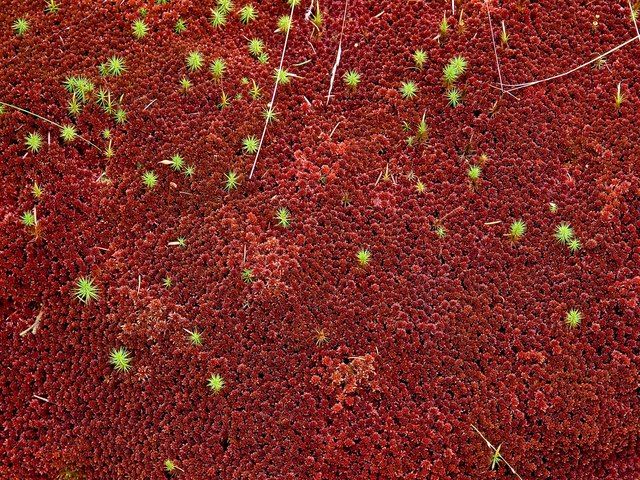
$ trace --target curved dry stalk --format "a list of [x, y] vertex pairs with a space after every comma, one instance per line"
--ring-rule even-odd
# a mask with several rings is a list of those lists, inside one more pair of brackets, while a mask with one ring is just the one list
[[28, 334], [29, 333], [36, 334], [39, 328], [42, 318], [44, 311], [42, 307], [40, 311], [36, 317], [34, 323], [26, 329], [24, 331], [20, 332], [19, 336], [22, 337]]
[[[61, 129], [63, 128], [63, 126], [53, 121], [41, 116], [37, 114], [22, 108], [15, 105], [0, 101], [0, 105], [4, 105], [5, 106], [16, 110], [22, 113], [32, 116], [55, 126]], [[77, 139], [78, 138], [84, 141], [102, 153], [105, 153], [99, 147], [87, 139], [80, 135], [77, 135]]]
[[336, 72], [341, 58], [342, 50], [342, 42], [343, 38], [349, 0], [345, 0], [345, 5], [343, 14], [342, 23], [339, 41], [338, 49], [335, 62], [333, 66], [332, 71], [330, 82], [329, 90], [327, 96], [327, 106], [330, 100], [333, 87], [335, 79]]
[[504, 91], [504, 86], [502, 78], [500, 66], [494, 34], [490, 12], [489, 7], [489, 1], [485, 0], [485, 6], [486, 6], [489, 23], [494, 53], [496, 62], [497, 70], [499, 76], [500, 88], [501, 91]]
[[[264, 125], [257, 152], [250, 172], [249, 179], [252, 178], [266, 133], [269, 121], [269, 119], [267, 118]], [[293, 27], [292, 25], [291, 27], [287, 29], [279, 66], [278, 72], [282, 71], [283, 63], [288, 42], [289, 35]], [[268, 108], [273, 109], [274, 107], [277, 90], [279, 82], [276, 77], [272, 95], [270, 103], [268, 104]], [[293, 15], [295, 7], [295, 2], [292, 2], [291, 10], [290, 14], [291, 22], [293, 19]]]
[[634, 14], [634, 8], [632, 4], [631, 5], [631, 0], [628, 0], [628, 2], [630, 10], [630, 15], [635, 27], [636, 33], [640, 41], [640, 31], [637, 24], [636, 19], [637, 14]]
[[565, 72], [542, 79], [519, 84], [502, 84], [503, 87], [511, 87], [504, 90], [507, 93], [524, 88], [553, 80], [566, 76], [587, 66], [603, 58], [637, 40], [640, 40], [640, 35], [636, 35], [615, 47], [589, 61], [584, 63]]
[[499, 451], [500, 446], [494, 447], [488, 440], [479, 430], [475, 425], [471, 425], [472, 429], [482, 438], [489, 448], [493, 451], [494, 455], [497, 455], [496, 458], [499, 458], [519, 480], [523, 480], [522, 478], [515, 470], [507, 461], [502, 455]]

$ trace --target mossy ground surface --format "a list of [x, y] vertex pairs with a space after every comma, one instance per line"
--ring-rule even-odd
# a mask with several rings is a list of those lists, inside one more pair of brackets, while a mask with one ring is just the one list
[[[285, 36], [274, 29], [291, 8], [283, 1], [253, 1], [258, 17], [244, 26], [235, 12], [248, 2], [236, 1], [224, 27], [210, 25], [212, 1], [172, 0], [166, 3], [60, 0], [58, 13], [46, 13], [42, 0], [5, 0], [0, 9], [0, 99], [63, 125], [72, 124], [83, 138], [64, 143], [56, 126], [7, 107], [0, 120], [0, 477], [14, 479], [42, 479], [75, 473], [80, 479], [163, 478], [166, 459], [176, 462], [176, 479], [514, 479], [504, 464], [489, 472], [492, 451], [470, 426], [475, 425], [524, 479], [582, 480], [639, 478], [640, 199], [638, 41], [566, 77], [502, 94], [484, 1], [457, 1], [455, 16], [448, 2], [350, 0], [332, 96], [326, 101], [340, 39], [344, 2], [321, 0], [321, 28], [304, 19], [309, 1], [296, 7], [283, 65], [295, 77], [277, 89], [277, 120], [269, 124], [253, 178], [248, 178], [255, 157], [242, 151], [244, 138], [261, 135]], [[489, 1], [503, 84], [517, 84], [565, 72], [637, 35], [626, 1]], [[456, 54], [468, 59], [467, 71], [455, 83], [463, 103], [449, 107], [442, 69]], [[84, 76], [95, 84], [79, 114], [69, 115], [68, 76]], [[100, 296], [85, 305], [73, 297], [79, 277], [92, 278]], [[553, 237], [561, 222], [570, 224], [582, 248], [573, 253]], [[95, 101], [101, 87], [127, 118], [119, 123]], [[119, 76], [101, 76], [99, 66], [115, 55], [124, 59], [126, 68]], [[114, 371], [109, 352], [124, 347], [131, 356], [129, 371]], [[250, 38], [262, 38], [269, 61], [261, 63], [246, 49]], [[23, 140], [30, 131], [43, 135], [39, 152], [28, 152]], [[146, 36], [136, 40], [131, 29], [145, 7]], [[203, 69], [189, 71], [185, 58], [195, 50], [203, 55]], [[509, 235], [511, 223], [522, 218], [527, 230], [516, 242]], [[227, 63], [222, 78], [213, 78], [208, 65], [219, 57]], [[418, 87], [415, 99], [403, 99], [399, 87], [410, 80]], [[569, 329], [564, 317], [571, 308], [581, 311], [581, 324]], [[356, 89], [345, 85], [341, 76], [351, 69], [361, 74]], [[29, 30], [17, 37], [10, 26], [19, 18], [28, 19]], [[213, 373], [224, 379], [224, 387], [216, 394], [206, 384]], [[37, 226], [25, 228], [20, 218], [35, 207]], [[275, 213], [285, 207], [290, 214], [289, 226], [279, 225]], [[419, 48], [428, 54], [420, 71], [411, 56]], [[185, 160], [180, 170], [162, 162], [177, 154]], [[238, 188], [224, 189], [230, 171], [238, 173]], [[436, 40], [445, 9], [450, 31]], [[142, 181], [145, 171], [158, 175], [153, 189]], [[187, 331], [200, 331], [202, 346], [191, 342]], [[260, 99], [249, 96], [253, 80], [262, 89]], [[480, 177], [470, 182], [470, 166], [480, 166]], [[356, 255], [363, 249], [371, 253], [365, 266]], [[179, 18], [187, 23], [184, 33], [173, 32]], [[424, 118], [429, 135], [415, 133]], [[618, 83], [625, 100], [615, 108]], [[509, 41], [499, 41], [503, 20]]]

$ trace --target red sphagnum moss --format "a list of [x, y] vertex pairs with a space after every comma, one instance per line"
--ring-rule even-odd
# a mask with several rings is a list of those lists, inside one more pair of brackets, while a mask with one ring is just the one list
[[[640, 477], [640, 200], [638, 44], [633, 42], [569, 76], [501, 94], [495, 53], [505, 87], [562, 73], [636, 36], [627, 1], [455, 0], [455, 15], [449, 2], [350, 0], [343, 29], [344, 0], [304, 1], [295, 8], [283, 64], [291, 81], [280, 84], [253, 177], [248, 179], [255, 156], [243, 152], [242, 139], [261, 136], [285, 37], [276, 25], [291, 10], [287, 1], [235, 1], [224, 26], [214, 28], [209, 20], [216, 1], [59, 2], [5, 0], [0, 9], [0, 99], [60, 125], [74, 125], [80, 137], [65, 144], [55, 124], [5, 106], [0, 117], [0, 365], [0, 478], [15, 479], [83, 478], [296, 479], [463, 479], [514, 478], [491, 449], [470, 426], [475, 425], [522, 478], [563, 480], [636, 479]], [[448, 107], [442, 68], [458, 54], [468, 61], [465, 73], [454, 82], [463, 103]], [[100, 296], [85, 305], [73, 298], [76, 280], [91, 277]], [[582, 248], [572, 253], [552, 237], [561, 222], [569, 223]], [[132, 356], [129, 371], [117, 372], [109, 362], [110, 351], [122, 347]], [[95, 88], [73, 96], [63, 85], [68, 76], [85, 76]], [[127, 68], [118, 75], [101, 75], [100, 65], [117, 55]], [[37, 153], [25, 149], [24, 137], [37, 131], [44, 139]], [[527, 230], [515, 243], [508, 235], [513, 220], [522, 218]], [[193, 51], [202, 53], [203, 69], [189, 71], [184, 59]], [[224, 378], [224, 388], [214, 395], [206, 385], [212, 371]], [[250, 2], [258, 15], [245, 25], [236, 12]], [[567, 310], [581, 311], [581, 324], [571, 329], [563, 323]], [[261, 38], [267, 58], [249, 54], [247, 42]], [[291, 214], [288, 228], [280, 227], [273, 213], [284, 206]], [[409, 80], [417, 86], [416, 97], [403, 99], [398, 89]], [[217, 57], [225, 61], [224, 75], [214, 79], [209, 66]], [[136, 40], [131, 24], [142, 17], [149, 30]], [[373, 254], [364, 269], [353, 254], [364, 247]], [[19, 220], [24, 211], [35, 211], [37, 224], [28, 228]], [[341, 51], [329, 102], [327, 96], [342, 30]], [[148, 189], [141, 180], [144, 172], [155, 171], [158, 183]], [[350, 69], [361, 75], [356, 88], [341, 80]], [[185, 162], [178, 168], [160, 165], [178, 152]], [[237, 172], [238, 188], [224, 188], [227, 172]], [[202, 345], [192, 345], [184, 330], [202, 332]], [[19, 17], [29, 22], [22, 36], [11, 27]], [[418, 48], [428, 55], [418, 69], [412, 55]], [[482, 169], [477, 181], [467, 176], [470, 165]], [[619, 83], [625, 100], [617, 108], [614, 94]], [[180, 467], [170, 474], [164, 466], [167, 458]], [[437, 37], [445, 13], [448, 33]], [[491, 41], [487, 3], [497, 44]], [[509, 38], [501, 42], [502, 21]]]

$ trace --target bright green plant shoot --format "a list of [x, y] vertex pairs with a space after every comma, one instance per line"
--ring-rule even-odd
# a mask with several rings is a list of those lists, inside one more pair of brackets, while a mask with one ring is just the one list
[[260, 86], [254, 81], [256, 80], [252, 80], [252, 84], [249, 90], [249, 94], [253, 100], [257, 99], [262, 95], [262, 91]]
[[354, 70], [349, 70], [344, 74], [343, 79], [346, 85], [350, 88], [355, 90], [359, 84], [361, 80], [361, 77], [359, 73]]
[[187, 23], [184, 19], [180, 18], [179, 17], [175, 24], [174, 28], [174, 32], [178, 34], [180, 34], [187, 30]]
[[[426, 142], [429, 137], [429, 128], [426, 121], [426, 112], [424, 112], [422, 117], [416, 128], [415, 140], [422, 142]], [[410, 128], [408, 124], [406, 126]]]
[[526, 231], [526, 226], [525, 222], [521, 219], [520, 219], [513, 222], [510, 227], [509, 236], [513, 242], [519, 241], [524, 235]]
[[252, 4], [247, 4], [241, 8], [238, 12], [238, 16], [240, 20], [243, 24], [248, 24], [248, 23], [257, 19], [257, 12]]
[[238, 188], [239, 184], [239, 177], [236, 172], [232, 170], [224, 175], [225, 178], [224, 183], [224, 189], [229, 192], [233, 190]]
[[154, 171], [147, 171], [143, 173], [142, 178], [143, 183], [147, 189], [151, 190], [152, 189], [157, 185], [158, 178]]
[[87, 78], [83, 76], [72, 76], [66, 78], [64, 84], [66, 90], [70, 93], [74, 94], [82, 103], [86, 103], [88, 99], [88, 94], [93, 91], [95, 87], [92, 81]]
[[87, 304], [98, 299], [99, 297], [99, 290], [90, 277], [86, 277], [82, 276], [76, 282], [75, 287], [73, 291], [74, 297], [84, 304]]
[[468, 64], [466, 59], [461, 56], [454, 56], [449, 62], [443, 69], [443, 74], [444, 84], [451, 85], [460, 79], [461, 76], [466, 72]]
[[59, 9], [59, 5], [57, 4], [56, 0], [47, 0], [46, 3], [45, 12], [49, 14], [53, 14], [58, 13]]
[[568, 245], [571, 240], [572, 240], [574, 236], [574, 232], [571, 226], [567, 223], [564, 222], [557, 226], [555, 231], [554, 236], [559, 243], [566, 244]]
[[203, 56], [200, 52], [196, 51], [191, 51], [188, 55], [186, 59], [187, 68], [192, 72], [200, 70], [204, 64]]
[[41, 186], [36, 182], [35, 180], [31, 188], [32, 195], [36, 198], [40, 198], [43, 194], [43, 190]]
[[252, 135], [247, 137], [242, 140], [242, 147], [243, 151], [247, 154], [255, 154], [259, 147], [259, 139], [255, 136]]
[[220, 81], [222, 78], [226, 70], [226, 62], [221, 58], [217, 58], [210, 64], [210, 71], [213, 77], [216, 81]]
[[271, 123], [278, 120], [278, 113], [273, 109], [275, 108], [268, 106], [270, 107], [265, 107], [262, 112], [262, 115], [265, 119], [267, 123]]
[[581, 242], [576, 238], [572, 238], [567, 245], [571, 253], [574, 254], [578, 252], [582, 247]]
[[180, 85], [182, 92], [186, 93], [190, 90], [192, 86], [192, 82], [185, 76], [183, 76], [180, 81]]
[[440, 36], [444, 37], [445, 36], [446, 36], [449, 30], [449, 26], [447, 18], [445, 13], [441, 22], [439, 26]]
[[583, 315], [579, 310], [575, 309], [570, 309], [567, 313], [565, 317], [565, 324], [571, 328], [575, 328], [580, 325], [581, 321], [582, 321]]
[[168, 162], [171, 167], [174, 171], [178, 171], [182, 170], [185, 164], [184, 158], [178, 153], [174, 154], [174, 156], [173, 154]]
[[121, 108], [119, 108], [114, 114], [114, 119], [117, 124], [123, 124], [127, 122], [127, 115], [126, 111]]
[[417, 69], [421, 70], [423, 69], [427, 59], [427, 55], [425, 51], [421, 49], [416, 49], [412, 56], [412, 57]]
[[481, 167], [477, 165], [473, 165], [468, 168], [467, 174], [470, 181], [474, 184], [478, 182], [481, 176]]
[[233, 8], [233, 1], [231, 0], [218, 0], [217, 3], [217, 9], [226, 14], [228, 14]]
[[136, 19], [132, 26], [132, 32], [134, 37], [139, 40], [146, 36], [148, 32], [148, 26], [145, 21], [141, 19]]
[[115, 76], [119, 76], [126, 71], [126, 64], [125, 60], [121, 57], [115, 56], [111, 56], [107, 61], [105, 65], [105, 70], [108, 75]]
[[241, 277], [244, 283], [251, 283], [254, 281], [253, 270], [251, 269], [245, 268], [241, 273]]
[[77, 98], [75, 93], [74, 92], [71, 99], [68, 103], [68, 110], [70, 114], [71, 115], [75, 117], [79, 115], [82, 107], [78, 102]]
[[278, 19], [277, 26], [277, 32], [285, 33], [286, 34], [290, 29], [292, 24], [292, 20], [290, 16], [288, 15], [283, 15]]
[[25, 145], [28, 151], [33, 153], [37, 153], [41, 148], [43, 143], [43, 139], [41, 135], [37, 132], [33, 132], [26, 135], [25, 140]]
[[281, 85], [285, 85], [289, 84], [293, 75], [290, 73], [285, 69], [279, 68], [275, 68], [274, 78], [277, 84]]
[[209, 20], [211, 24], [214, 28], [219, 28], [227, 24], [227, 13], [229, 12], [219, 8], [211, 10], [211, 16]]
[[213, 393], [217, 394], [221, 392], [225, 385], [225, 383], [222, 377], [218, 374], [212, 374], [209, 378], [207, 382], [208, 387], [210, 388]]
[[69, 143], [76, 139], [77, 135], [77, 133], [76, 128], [72, 125], [65, 125], [61, 128], [60, 135], [61, 137], [65, 143]]
[[29, 27], [29, 21], [24, 18], [18, 18], [13, 22], [12, 27], [12, 28], [14, 32], [17, 36], [22, 36], [28, 31]]
[[448, 100], [448, 105], [454, 108], [458, 107], [462, 102], [462, 94], [458, 88], [452, 87], [446, 91], [446, 96]]
[[194, 328], [193, 331], [185, 330], [188, 334], [188, 338], [190, 343], [195, 346], [201, 346], [203, 342], [202, 335], [202, 333], [196, 328]]
[[463, 57], [459, 55], [458, 55], [456, 56], [455, 56], [450, 60], [449, 64], [453, 66], [454, 70], [458, 73], [458, 77], [459, 76], [463, 75], [466, 71], [468, 64], [467, 60]]
[[411, 81], [402, 82], [400, 89], [399, 89], [401, 94], [404, 99], [412, 99], [416, 97], [418, 92], [418, 88], [415, 82]]
[[119, 347], [121, 348], [111, 350], [110, 355], [109, 362], [117, 372], [123, 373], [127, 373], [131, 368], [131, 362], [132, 358], [128, 350], [123, 347]]
[[287, 228], [290, 226], [291, 220], [290, 213], [288, 209], [284, 207], [282, 207], [277, 210], [275, 217], [278, 223], [278, 225]]
[[501, 454], [500, 451], [501, 445], [499, 445], [493, 454], [491, 458], [490, 465], [490, 469], [492, 470], [496, 470], [499, 466], [503, 459]]
[[166, 459], [164, 463], [164, 467], [166, 472], [170, 475], [174, 473], [177, 468], [176, 464], [170, 459]]
[[248, 43], [248, 49], [251, 56], [257, 57], [264, 52], [264, 44], [262, 40], [258, 38], [252, 38]]
[[356, 257], [360, 266], [365, 267], [369, 265], [371, 258], [371, 252], [367, 249], [362, 249], [357, 252]]
[[193, 165], [190, 165], [186, 166], [183, 173], [186, 178], [192, 178], [195, 173], [195, 168]]
[[21, 219], [22, 224], [27, 227], [32, 227], [36, 225], [36, 217], [33, 211], [25, 211], [22, 216]]
[[619, 109], [624, 101], [625, 101], [625, 95], [622, 93], [621, 88], [621, 83], [618, 83], [617, 88], [617, 90], [615, 96], [615, 105], [617, 109]]

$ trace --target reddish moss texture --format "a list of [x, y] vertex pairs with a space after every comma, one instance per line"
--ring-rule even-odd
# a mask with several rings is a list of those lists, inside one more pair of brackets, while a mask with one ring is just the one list
[[[613, 53], [601, 68], [584, 68], [569, 76], [501, 97], [486, 10], [480, 0], [459, 1], [445, 41], [434, 41], [447, 2], [350, 2], [333, 99], [324, 105], [339, 39], [343, 2], [322, 0], [324, 24], [319, 34], [304, 18], [307, 1], [296, 10], [284, 66], [300, 77], [280, 89], [276, 104], [280, 120], [270, 125], [254, 178], [247, 179], [254, 157], [241, 154], [242, 138], [260, 133], [284, 37], [273, 32], [278, 17], [289, 12], [285, 1], [253, 2], [260, 18], [244, 27], [232, 13], [227, 26], [217, 31], [208, 23], [211, 1], [172, 0], [168, 3], [61, 1], [58, 15], [45, 15], [41, 0], [7, 0], [0, 11], [0, 98], [60, 123], [69, 123], [64, 77], [84, 74], [122, 99], [129, 123], [118, 126], [92, 102], [76, 119], [79, 133], [102, 147], [101, 130], [111, 128], [115, 155], [110, 159], [80, 141], [64, 146], [54, 126], [9, 109], [0, 119], [0, 362], [0, 477], [37, 480], [72, 471], [90, 478], [164, 478], [163, 461], [170, 457], [182, 470], [177, 477], [196, 479], [514, 479], [504, 467], [489, 472], [490, 450], [469, 425], [476, 425], [525, 479], [637, 479], [640, 475], [639, 408], [640, 316], [638, 42]], [[514, 84], [566, 71], [636, 35], [626, 1], [537, 1], [490, 1], [504, 82]], [[469, 71], [460, 83], [465, 103], [456, 109], [446, 106], [441, 69], [456, 53], [469, 59]], [[187, 96], [178, 91], [188, 51], [200, 50], [206, 61]], [[85, 307], [71, 297], [76, 278], [91, 274], [100, 289], [100, 300]], [[574, 256], [552, 239], [560, 221], [571, 223], [584, 248]], [[409, 148], [401, 122], [417, 123], [425, 113], [431, 136], [426, 144]], [[220, 88], [205, 68], [217, 56], [228, 61], [222, 86], [233, 102], [219, 111]], [[131, 374], [116, 374], [108, 362], [110, 349], [124, 345], [133, 355]], [[127, 71], [118, 78], [101, 78], [96, 67], [112, 54], [126, 58]], [[157, 163], [178, 152], [197, 169], [191, 180]], [[248, 56], [245, 38], [262, 37], [271, 60], [264, 66]], [[130, 33], [141, 6], [148, 7], [149, 35], [137, 42]], [[20, 214], [36, 206], [41, 229], [38, 240], [20, 224]], [[38, 130], [46, 139], [41, 152], [25, 155], [24, 134]], [[528, 231], [516, 245], [505, 236], [513, 219], [524, 219]], [[222, 189], [223, 174], [233, 169], [242, 174], [242, 186], [229, 194]], [[220, 395], [210, 394], [205, 381], [212, 372], [221, 373], [227, 385]], [[486, 153], [480, 183], [472, 190], [466, 176], [468, 165], [479, 163]], [[350, 93], [340, 78], [348, 68], [362, 73], [362, 83]], [[408, 78], [418, 83], [418, 98], [403, 101], [397, 89]], [[252, 102], [240, 78], [253, 78], [263, 89], [263, 99]], [[570, 307], [583, 311], [583, 324], [571, 331], [562, 322]], [[10, 25], [19, 15], [28, 18], [31, 28], [21, 39], [13, 35]], [[290, 229], [277, 227], [273, 214], [284, 205], [293, 215]], [[139, 177], [149, 168], [159, 173], [158, 187], [147, 192]], [[411, 53], [420, 47], [430, 56], [422, 72], [412, 68]], [[189, 346], [184, 329], [203, 330], [203, 347]], [[372, 251], [370, 266], [359, 268], [355, 254], [362, 247]], [[171, 31], [179, 15], [189, 24], [182, 36]], [[38, 333], [19, 336], [43, 312]], [[497, 38], [502, 20], [510, 36], [507, 48]], [[619, 81], [626, 100], [616, 110], [614, 95]], [[45, 190], [38, 201], [29, 192], [34, 180]], [[242, 282], [242, 269], [253, 268], [254, 284]], [[329, 341], [316, 346], [316, 329], [323, 329]], [[448, 235], [440, 240], [433, 229], [440, 221]], [[166, 245], [182, 235], [187, 248]], [[411, 172], [427, 186], [418, 194]], [[167, 274], [175, 281], [171, 289], [161, 286]], [[549, 213], [548, 202], [558, 203], [558, 213]], [[95, 181], [104, 171], [111, 183]], [[463, 9], [464, 29], [456, 23]]]

